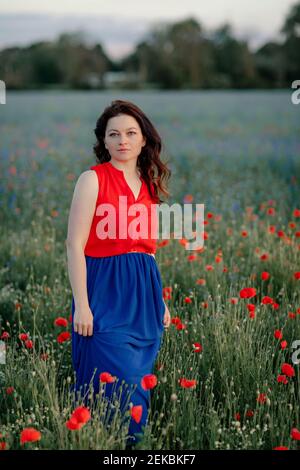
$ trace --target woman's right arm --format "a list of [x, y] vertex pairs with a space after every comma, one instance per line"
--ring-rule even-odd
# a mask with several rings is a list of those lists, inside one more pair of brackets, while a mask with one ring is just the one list
[[97, 174], [92, 170], [87, 170], [80, 175], [75, 186], [74, 192], [69, 215], [68, 226], [68, 232], [66, 241], [69, 278], [74, 298], [75, 308], [73, 323], [75, 332], [84, 336], [91, 336], [93, 333], [93, 315], [89, 307], [87, 291], [87, 283], [86, 262], [84, 253], [84, 249], [88, 238], [97, 200], [98, 190], [98, 181]]

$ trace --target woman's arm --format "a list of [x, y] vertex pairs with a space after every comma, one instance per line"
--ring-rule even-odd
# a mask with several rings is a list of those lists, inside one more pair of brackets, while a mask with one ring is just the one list
[[74, 330], [81, 334], [85, 335], [92, 332], [91, 317], [91, 313], [89, 307], [87, 291], [86, 264], [84, 250], [89, 234], [91, 224], [95, 209], [98, 192], [98, 179], [96, 173], [92, 170], [87, 170], [80, 175], [75, 187], [69, 215], [68, 228], [68, 232], [66, 241], [69, 278], [74, 298], [76, 313], [76, 319], [74, 319]]

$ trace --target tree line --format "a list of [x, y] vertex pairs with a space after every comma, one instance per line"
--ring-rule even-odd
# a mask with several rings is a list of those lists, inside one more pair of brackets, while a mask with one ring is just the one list
[[254, 52], [250, 51], [247, 41], [239, 40], [235, 38], [230, 25], [226, 23], [208, 34], [200, 23], [192, 17], [173, 23], [157, 25], [151, 29], [143, 40], [137, 44], [133, 52], [120, 60], [112, 60], [105, 52], [101, 44], [87, 46], [81, 33], [63, 33], [54, 41], [41, 41], [26, 47], [11, 47], [0, 50], [0, 79], [6, 83], [7, 89], [41, 89], [45, 88], [86, 89], [93, 88], [104, 89], [110, 86], [106, 78], [110, 72], [123, 77], [123, 86], [140, 89], [151, 87], [161, 89], [205, 89], [283, 88], [290, 87], [293, 80], [300, 79], [300, 3], [296, 3], [290, 10], [280, 30], [283, 39], [279, 42], [267, 42]]

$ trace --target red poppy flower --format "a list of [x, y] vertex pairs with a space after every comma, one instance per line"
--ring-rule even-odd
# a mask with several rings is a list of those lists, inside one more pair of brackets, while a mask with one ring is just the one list
[[274, 300], [270, 297], [268, 296], [264, 296], [261, 301], [261, 304], [273, 304]]
[[196, 343], [193, 343], [194, 348], [194, 352], [202, 352], [203, 349], [201, 344], [198, 342], [194, 342]]
[[113, 376], [108, 372], [102, 372], [101, 374], [100, 372], [99, 378], [101, 382], [107, 383], [111, 383], [115, 381], [115, 377]]
[[185, 297], [184, 300], [185, 303], [190, 303], [188, 304], [192, 303], [192, 299], [189, 297]]
[[294, 217], [300, 217], [300, 209], [294, 209], [293, 213]]
[[33, 442], [37, 441], [41, 439], [41, 434], [39, 431], [32, 427], [28, 427], [23, 429], [20, 436], [20, 442], [22, 445], [27, 442]]
[[300, 279], [300, 272], [296, 272], [294, 273], [294, 277], [297, 281], [298, 280]]
[[168, 245], [169, 244], [169, 240], [164, 240], [158, 243], [157, 244], [157, 248], [160, 248]]
[[289, 450], [288, 447], [284, 446], [276, 446], [278, 447], [274, 447], [273, 450]]
[[0, 338], [3, 340], [5, 340], [9, 339], [10, 336], [8, 332], [4, 331], [1, 336]]
[[299, 442], [300, 438], [300, 431], [296, 428], [292, 428], [291, 433], [290, 435], [293, 440], [298, 440]]
[[282, 351], [284, 349], [286, 349], [287, 345], [288, 344], [286, 340], [285, 340], [280, 343]]
[[194, 380], [189, 380], [185, 378], [181, 378], [180, 380], [179, 378], [179, 383], [181, 387], [186, 388], [192, 388], [196, 387], [197, 381], [193, 379]]
[[61, 333], [60, 333], [57, 338], [57, 341], [58, 343], [62, 343], [70, 339], [71, 337], [71, 336], [70, 332], [66, 331]]
[[255, 296], [256, 294], [256, 289], [254, 288], [245, 288], [241, 289], [239, 294], [240, 296], [240, 298], [251, 298]]
[[274, 336], [277, 340], [278, 339], [282, 339], [283, 335], [282, 331], [277, 329], [276, 331], [275, 329]]
[[170, 300], [172, 296], [172, 287], [168, 286], [169, 287], [164, 287], [163, 290], [163, 299], [166, 300]]
[[205, 268], [207, 271], [213, 271], [214, 269], [215, 268], [211, 265], [206, 265]]
[[266, 394], [264, 393], [260, 393], [257, 398], [257, 402], [260, 403], [265, 403], [267, 398]]
[[77, 430], [81, 429], [84, 425], [84, 423], [79, 423], [75, 417], [71, 417], [65, 424], [68, 429], [71, 430]]
[[55, 319], [54, 324], [54, 325], [59, 326], [67, 327], [68, 325], [68, 321], [67, 319], [62, 317], [59, 317]]
[[136, 423], [139, 423], [141, 421], [143, 408], [142, 405], [133, 405], [130, 411], [131, 418], [132, 417]]
[[281, 368], [281, 369], [282, 374], [284, 374], [289, 377], [291, 377], [295, 376], [295, 372], [294, 367], [287, 363], [284, 363]]
[[265, 271], [261, 273], [261, 279], [264, 280], [268, 280], [270, 276], [271, 275], [267, 272]]
[[26, 333], [23, 333], [19, 334], [19, 339], [22, 341], [26, 341], [28, 339], [28, 335]]
[[14, 392], [14, 387], [10, 386], [12, 387], [8, 387], [6, 388], [6, 392], [9, 396], [10, 395]]
[[192, 194], [186, 194], [183, 199], [184, 203], [190, 203], [192, 202], [194, 198]]
[[282, 383], [286, 385], [288, 382], [286, 375], [278, 375], [277, 377], [277, 381], [278, 383]]
[[84, 424], [90, 420], [91, 419], [91, 415], [89, 410], [87, 407], [83, 406], [79, 406], [74, 410], [71, 417], [76, 419], [78, 423], [84, 423]]
[[24, 346], [28, 349], [32, 349], [33, 348], [33, 344], [32, 340], [26, 340], [24, 344], [26, 345]]
[[152, 374], [148, 374], [144, 376], [143, 376], [141, 380], [141, 385], [144, 390], [146, 390], [154, 388], [157, 384], [157, 379], [156, 375]]
[[274, 215], [275, 213], [275, 208], [271, 207], [267, 209], [267, 214], [270, 215]]

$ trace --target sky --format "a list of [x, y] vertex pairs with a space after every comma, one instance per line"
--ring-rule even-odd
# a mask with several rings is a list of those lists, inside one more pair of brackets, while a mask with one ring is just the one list
[[279, 31], [288, 12], [297, 0], [183, 0], [153, 0], [149, 1], [131, 0], [53, 0], [49, 3], [35, 0], [0, 0], [0, 49], [11, 46], [28, 45], [36, 41], [56, 39], [61, 32], [72, 32], [80, 30], [84, 32], [87, 43], [100, 43], [111, 58], [118, 59], [132, 51], [137, 43], [143, 39], [152, 26], [159, 22], [172, 22], [193, 16], [209, 32], [228, 21], [231, 25], [235, 36], [248, 41], [250, 48], [254, 50], [268, 40], [280, 40]]

